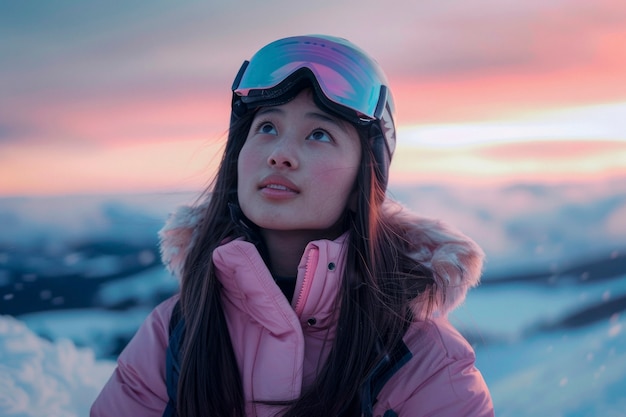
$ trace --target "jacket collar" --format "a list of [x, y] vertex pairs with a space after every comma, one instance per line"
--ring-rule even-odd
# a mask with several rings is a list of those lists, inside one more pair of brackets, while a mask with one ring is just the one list
[[[431, 293], [423, 296], [433, 302], [436, 315], [445, 316], [463, 302], [469, 289], [478, 285], [482, 271], [484, 253], [475, 242], [454, 228], [439, 220], [419, 216], [398, 203], [388, 199], [383, 205], [383, 215], [388, 216], [395, 224], [399, 225], [406, 240], [412, 242], [415, 249], [409, 256], [431, 269], [434, 273], [435, 282]], [[184, 206], [177, 209], [170, 217], [159, 233], [162, 259], [167, 268], [176, 278], [180, 279], [186, 254], [194, 244], [197, 226], [206, 210], [205, 204], [193, 207]], [[425, 301], [418, 298], [413, 305], [416, 317], [425, 318]]]

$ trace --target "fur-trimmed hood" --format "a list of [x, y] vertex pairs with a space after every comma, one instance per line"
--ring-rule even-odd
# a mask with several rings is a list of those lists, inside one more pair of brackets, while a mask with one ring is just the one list
[[[400, 225], [406, 239], [414, 244], [416, 251], [411, 254], [414, 259], [433, 271], [435, 280], [433, 291], [430, 296], [434, 304], [434, 311], [439, 315], [446, 315], [464, 301], [467, 291], [479, 283], [482, 270], [484, 254], [480, 247], [472, 240], [457, 230], [439, 220], [422, 217], [396, 202], [388, 199], [383, 205], [383, 215], [393, 217], [395, 223]], [[180, 280], [186, 255], [194, 243], [197, 226], [206, 211], [206, 204], [197, 206], [182, 206], [171, 215], [159, 233], [162, 259], [169, 271]], [[416, 314], [421, 317], [422, 306], [415, 306]]]

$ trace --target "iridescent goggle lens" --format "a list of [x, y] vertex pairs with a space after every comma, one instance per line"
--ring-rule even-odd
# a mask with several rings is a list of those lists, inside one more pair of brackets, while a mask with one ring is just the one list
[[347, 109], [353, 112], [356, 119], [363, 122], [380, 119], [387, 104], [393, 112], [387, 80], [379, 65], [356, 46], [343, 39], [324, 36], [299, 36], [279, 40], [269, 44], [258, 51], [248, 63], [244, 63], [233, 85], [232, 91], [240, 97], [244, 103], [256, 103], [269, 102], [288, 91], [289, 85], [281, 84], [305, 68], [309, 70], [325, 98], [333, 104], [342, 108], [342, 114]]

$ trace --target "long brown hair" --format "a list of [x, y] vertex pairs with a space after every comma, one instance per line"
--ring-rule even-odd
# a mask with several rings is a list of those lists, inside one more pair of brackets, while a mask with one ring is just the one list
[[[411, 302], [432, 284], [432, 273], [408, 257], [411, 245], [402, 236], [399, 226], [382, 214], [382, 204], [385, 198], [384, 177], [375, 162], [369, 135], [365, 130], [359, 129], [362, 151], [360, 168], [357, 177], [357, 203], [355, 212], [346, 210], [345, 224], [349, 234], [343, 283], [337, 302], [339, 310], [338, 331], [327, 360], [312, 385], [297, 399], [280, 403], [287, 407], [284, 416], [310, 417], [323, 415], [342, 416], [361, 416], [359, 389], [376, 363], [400, 341], [408, 324], [412, 319]], [[217, 416], [245, 416], [245, 404], [242, 383], [221, 304], [221, 290], [211, 258], [213, 250], [225, 240], [238, 236], [238, 226], [232, 221], [229, 205], [237, 204], [237, 159], [248, 133], [254, 115], [251, 111], [232, 124], [225, 150], [212, 190], [209, 203], [198, 230], [196, 242], [187, 255], [181, 283], [181, 305], [186, 327], [181, 352], [182, 357], [177, 398], [178, 417]]]

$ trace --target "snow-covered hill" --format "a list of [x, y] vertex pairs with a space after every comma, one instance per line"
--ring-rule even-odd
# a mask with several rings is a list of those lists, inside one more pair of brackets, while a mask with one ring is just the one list
[[[392, 194], [415, 211], [453, 223], [483, 246], [488, 256], [483, 283], [450, 318], [476, 348], [478, 364], [491, 388], [498, 416], [626, 416], [626, 180], [591, 184], [552, 185], [521, 185], [503, 188], [392, 187]], [[188, 194], [153, 194], [133, 196], [85, 196], [0, 199], [0, 416], [83, 416], [113, 369], [115, 358], [153, 306], [177, 290], [177, 283], [159, 264], [156, 233], [169, 213], [178, 205], [192, 202], [195, 196]]]

